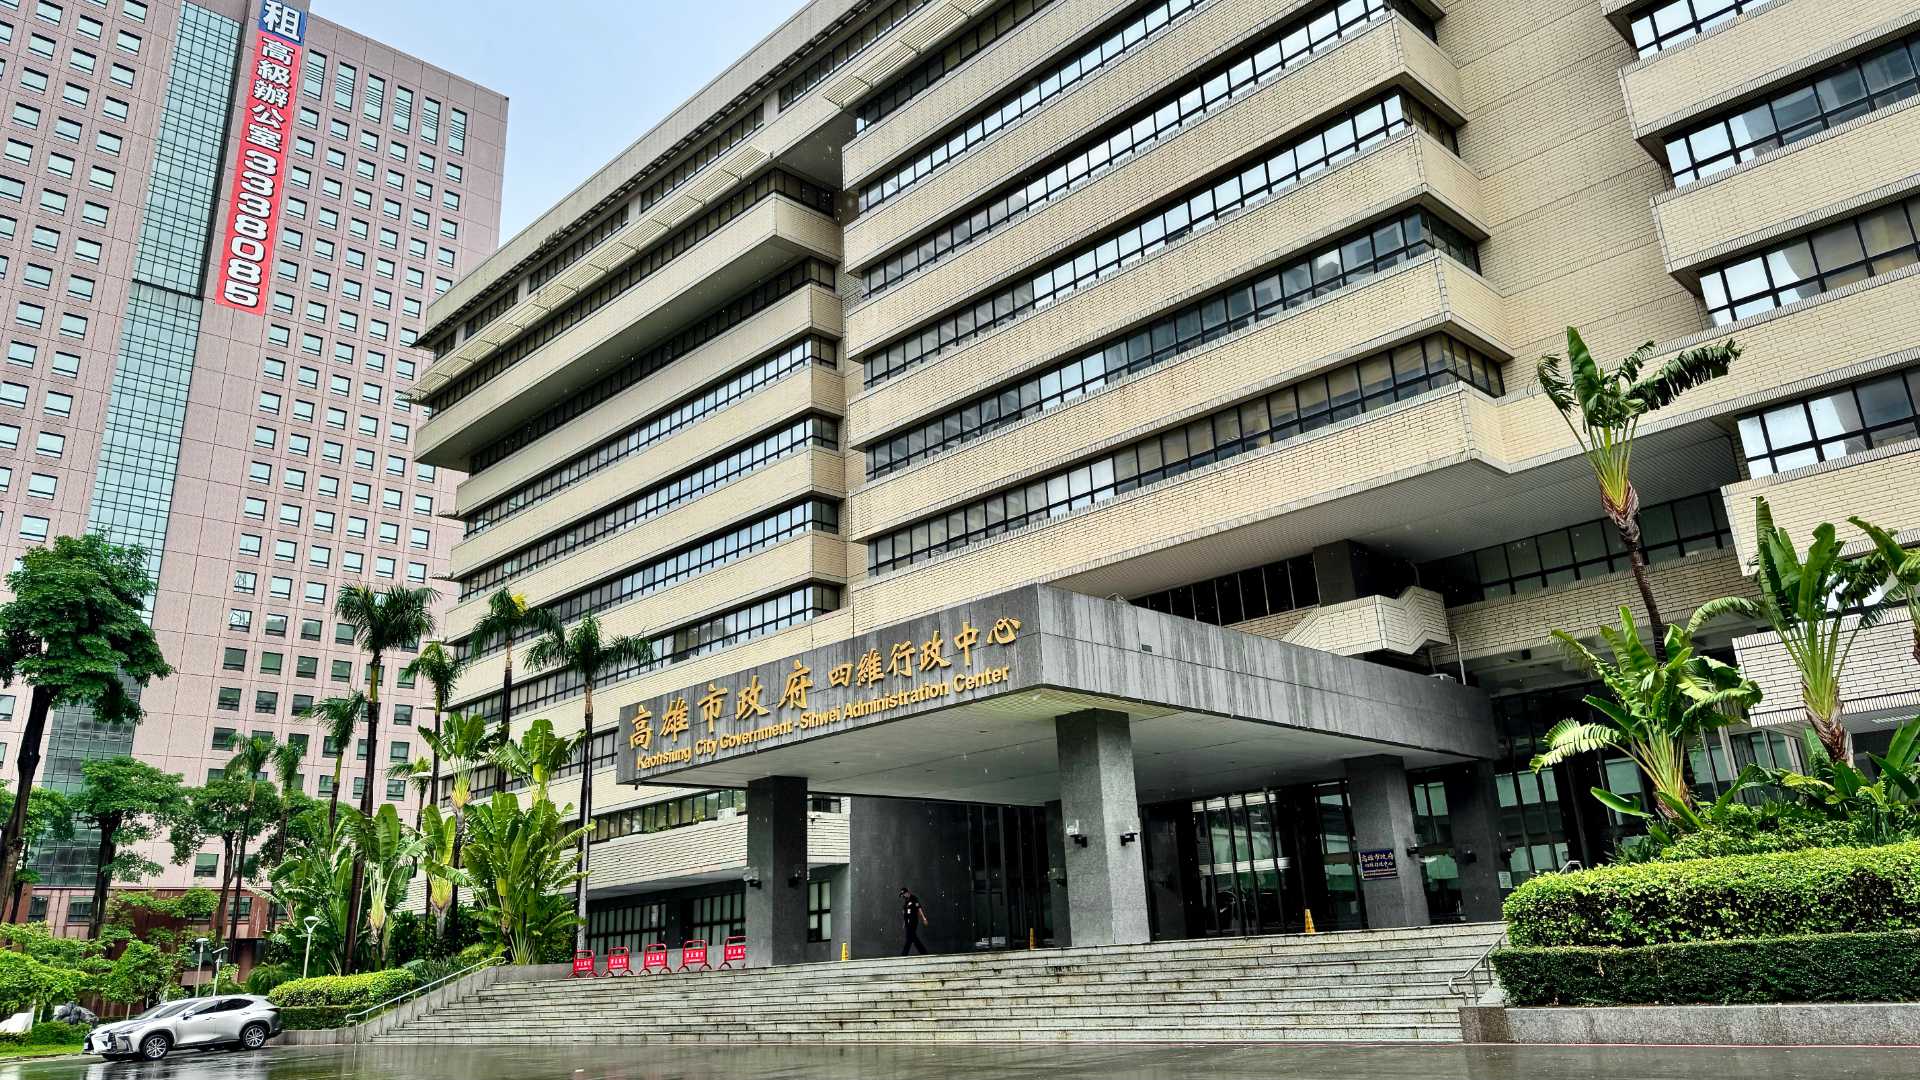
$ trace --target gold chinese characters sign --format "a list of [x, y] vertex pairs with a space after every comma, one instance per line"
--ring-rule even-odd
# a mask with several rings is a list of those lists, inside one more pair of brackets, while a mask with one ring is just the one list
[[[658, 717], [642, 704], [628, 722], [630, 747], [637, 770], [684, 764], [800, 731], [812, 731], [1007, 682], [1012, 663], [995, 664], [997, 649], [1015, 644], [1022, 625], [1018, 618], [999, 617], [984, 632], [967, 619], [950, 637], [938, 628], [925, 638], [896, 641], [885, 652], [874, 646], [855, 659], [826, 668], [824, 688], [816, 681], [814, 668], [796, 659], [777, 692], [756, 673], [732, 686], [709, 681], [703, 692], [691, 691], [669, 698]], [[845, 687], [844, 701], [829, 705], [811, 700]]]

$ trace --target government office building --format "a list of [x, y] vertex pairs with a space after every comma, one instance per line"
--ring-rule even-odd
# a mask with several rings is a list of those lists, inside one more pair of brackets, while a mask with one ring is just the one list
[[[1656, 593], [1671, 618], [1717, 596], [1747, 592], [1755, 495], [1796, 533], [1857, 513], [1895, 530], [1920, 527], [1915, 408], [1920, 402], [1920, 8], [1887, 0], [893, 0], [815, 0], [431, 305], [419, 460], [460, 473], [447, 633], [462, 648], [495, 590], [651, 639], [656, 656], [597, 689], [591, 939], [596, 949], [745, 934], [756, 962], [785, 963], [898, 949], [898, 887], [923, 897], [936, 951], [1398, 925], [1496, 918], [1502, 895], [1528, 876], [1601, 859], [1635, 827], [1586, 795], [1594, 784], [1635, 791], [1630, 765], [1593, 759], [1535, 775], [1527, 762], [1590, 688], [1551, 645], [1552, 627], [1589, 635], [1638, 597], [1586, 465], [1532, 373], [1573, 324], [1609, 360], [1651, 340], [1658, 356], [1733, 337], [1745, 351], [1734, 370], [1646, 421], [1634, 462]], [[1791, 762], [1798, 693], [1776, 641], [1729, 623], [1706, 642], [1764, 682], [1767, 704], [1694, 754], [1696, 781], [1712, 790], [1748, 761]], [[1856, 649], [1847, 715], [1866, 749], [1920, 699], [1904, 618], [1876, 627]], [[578, 683], [519, 671], [512, 720], [581, 724]], [[457, 704], [497, 716], [504, 654], [472, 652]]]
[[[428, 584], [444, 573], [458, 530], [441, 516], [453, 501], [456, 477], [415, 457], [423, 414], [410, 395], [432, 356], [416, 344], [428, 303], [497, 246], [507, 101], [501, 95], [293, 5], [270, 0], [0, 0], [0, 94], [6, 110], [0, 177], [0, 335], [0, 557], [8, 567], [50, 537], [94, 532], [147, 549], [159, 585], [150, 619], [175, 674], [143, 692], [144, 720], [136, 729], [100, 727], [85, 710], [57, 710], [49, 721], [38, 785], [73, 791], [88, 759], [130, 754], [200, 785], [227, 765], [239, 740], [259, 732], [309, 746], [302, 790], [325, 799], [340, 754], [300, 712], [315, 700], [365, 686], [365, 660], [331, 610], [345, 585]], [[98, 838], [86, 833], [29, 853], [36, 878], [25, 915], [69, 933], [86, 933]], [[399, 685], [391, 664], [377, 762], [362, 743], [344, 765], [343, 800], [374, 783], [377, 797], [411, 807], [412, 792], [386, 779], [387, 762], [424, 753], [412, 722], [431, 713], [426, 689]], [[165, 842], [143, 846], [162, 874], [119, 887], [217, 889], [230, 863], [216, 841], [179, 866]], [[24, 690], [0, 690], [0, 757], [11, 789], [27, 703]], [[239, 899], [243, 942], [269, 923], [263, 881], [248, 881]]]

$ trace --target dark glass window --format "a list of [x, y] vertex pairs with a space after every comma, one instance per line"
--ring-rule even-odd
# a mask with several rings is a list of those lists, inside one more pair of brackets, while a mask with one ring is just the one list
[[[1602, 518], [1429, 562], [1420, 567], [1421, 584], [1442, 593], [1450, 606], [1533, 592], [1630, 569], [1629, 560], [1616, 528]], [[1730, 549], [1734, 544], [1722, 501], [1716, 493], [1708, 493], [1641, 508], [1643, 539], [1650, 562], [1658, 563], [1705, 550]]]
[[1737, 422], [1750, 475], [1761, 476], [1809, 465], [1916, 437], [1916, 412], [1920, 410], [1920, 367], [1880, 376], [1741, 416]]
[[1641, 56], [1646, 56], [1674, 46], [1695, 36], [1732, 20], [1745, 10], [1771, 0], [1669, 0], [1649, 7], [1630, 21], [1633, 43]]
[[1714, 324], [1723, 325], [1908, 266], [1920, 259], [1920, 196], [1828, 225], [1756, 253], [1710, 267], [1700, 275], [1703, 294]]
[[1763, 100], [1694, 125], [1666, 139], [1669, 168], [1679, 187], [1920, 93], [1920, 35], [1913, 35], [1831, 68]]
[[1133, 605], [1213, 624], [1229, 626], [1318, 603], [1317, 582], [1310, 553], [1132, 599]]

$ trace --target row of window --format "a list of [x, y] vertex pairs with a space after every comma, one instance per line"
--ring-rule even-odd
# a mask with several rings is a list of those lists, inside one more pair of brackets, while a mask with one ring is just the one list
[[1307, 554], [1133, 598], [1135, 606], [1215, 625], [1227, 626], [1291, 610], [1318, 605], [1319, 597], [1312, 555]]
[[930, 0], [892, 0], [845, 38], [825, 49], [795, 76], [782, 84], [778, 92], [778, 107], [783, 111], [850, 61], [862, 53], [872, 44], [924, 6]]
[[1764, 476], [1915, 438], [1920, 432], [1915, 419], [1920, 416], [1920, 367], [1874, 377], [1739, 417], [1738, 425], [1749, 476]]
[[[318, 569], [327, 570], [333, 567], [335, 551], [329, 544], [306, 544], [308, 566]], [[291, 564], [298, 561], [300, 542], [294, 539], [278, 538], [271, 541], [274, 561]], [[240, 555], [258, 558], [264, 557], [264, 538], [258, 534], [240, 533], [238, 549]], [[347, 549], [339, 552], [341, 568], [347, 573], [356, 574], [364, 572], [366, 568], [365, 552]], [[395, 576], [395, 558], [388, 556], [375, 556], [376, 572], [378, 576], [390, 579]]]
[[[29, 475], [26, 491], [29, 497], [46, 500], [51, 500], [57, 496], [59, 477], [51, 474], [33, 473]], [[14, 469], [10, 466], [0, 466], [0, 493], [5, 493], [11, 490]]]
[[[65, 216], [71, 203], [71, 198], [67, 193], [53, 188], [42, 188], [38, 194], [37, 205], [42, 212], [57, 216]], [[91, 201], [84, 201], [78, 219], [86, 225], [105, 229], [109, 220], [109, 206]], [[27, 183], [10, 175], [0, 174], [0, 200], [23, 204], [27, 191]]]
[[1307, 433], [1337, 422], [1464, 381], [1495, 397], [1504, 392], [1498, 363], [1449, 337], [1437, 335], [1293, 383], [1260, 397], [1124, 446], [1118, 450], [876, 537], [869, 544], [869, 569], [876, 574], [958, 550], [1000, 534], [1070, 514], [1120, 495]]
[[585, 519], [553, 533], [459, 579], [460, 596], [463, 600], [603, 539], [636, 526], [784, 458], [811, 448], [838, 449], [838, 429], [835, 420], [810, 416], [742, 445]]
[[[368, 72], [359, 114], [363, 119], [378, 122], [386, 115], [394, 132], [413, 133], [415, 91], [396, 83], [393, 88], [393, 109], [385, 114], [387, 79]], [[322, 101], [328, 57], [309, 48], [303, 56], [300, 90], [303, 97]], [[331, 102], [336, 107], [353, 114], [358, 73], [352, 64], [335, 61]], [[418, 136], [429, 143], [438, 143], [442, 134], [440, 123], [442, 105], [438, 100], [421, 95]], [[448, 108], [445, 147], [451, 153], [464, 154], [469, 115], [460, 108]]]
[[[33, 223], [29, 231], [28, 237], [31, 247], [37, 250], [55, 254], [60, 252], [64, 233], [48, 225]], [[103, 246], [101, 241], [76, 234], [72, 239], [70, 254], [75, 261], [98, 265], [101, 261]], [[0, 240], [11, 241], [17, 239], [19, 223], [18, 219], [9, 215], [0, 214]], [[101, 207], [103, 216], [107, 208]], [[104, 223], [106, 217], [102, 216], [100, 220]]]
[[945, 42], [940, 49], [862, 100], [855, 109], [855, 130], [856, 136], [906, 105], [970, 59], [1007, 35], [1048, 6], [1051, 0], [1003, 0], [999, 5]]
[[472, 536], [513, 515], [541, 503], [590, 476], [657, 443], [712, 414], [816, 362], [834, 366], [836, 343], [810, 334], [763, 357], [723, 381], [696, 392], [664, 410], [639, 421], [614, 436], [473, 511], [465, 520], [465, 536]]
[[[415, 169], [429, 176], [443, 175], [446, 181], [456, 184], [464, 183], [464, 165], [450, 160], [442, 163], [435, 152], [422, 148], [412, 148], [396, 139], [387, 143], [387, 158], [404, 166], [411, 155]], [[347, 144], [353, 136], [353, 125], [345, 119], [334, 116], [327, 118], [326, 129], [330, 137]], [[308, 129], [318, 131], [321, 126], [321, 113], [315, 109], [301, 105], [295, 115], [297, 122]], [[358, 146], [362, 151], [378, 154], [381, 142], [379, 133], [362, 128], [358, 136]], [[313, 145], [310, 139], [298, 137], [294, 149], [308, 157], [313, 157]], [[340, 191], [337, 187], [329, 192], [337, 198]], [[448, 204], [448, 209], [458, 209], [457, 205]]]
[[[645, 664], [631, 665], [602, 674], [601, 685], [610, 685], [637, 675], [718, 651], [795, 626], [839, 608], [842, 599], [839, 587], [825, 584], [809, 584], [658, 635], [650, 641], [652, 660]], [[577, 672], [561, 672], [539, 676], [513, 687], [515, 715], [581, 694], [583, 685]], [[466, 705], [466, 710], [492, 720], [500, 714], [501, 695], [494, 693]]]
[[[735, 120], [698, 149], [658, 177], [619, 210], [617, 217], [619, 225], [614, 225], [611, 218], [596, 227], [597, 238], [588, 243], [584, 237], [550, 258], [529, 276], [529, 294], [589, 252], [627, 220], [629, 213], [643, 213], [664, 198], [683, 186], [709, 164], [724, 155], [759, 129], [762, 117], [761, 108], [755, 107]], [[472, 319], [465, 326], [468, 335], [491, 320]]]
[[1098, 238], [1090, 239], [1055, 263], [1023, 277], [862, 357], [868, 387], [937, 358], [994, 329], [1128, 268], [1196, 232], [1207, 229], [1372, 146], [1378, 145], [1416, 121], [1436, 122], [1425, 109], [1409, 110], [1399, 95], [1341, 118], [1320, 132], [1271, 156], [1237, 163], [1202, 180], [1183, 195]]
[[[63, 456], [66, 439], [64, 434], [51, 431], [42, 431], [36, 434], [34, 446], [35, 453], [47, 457], [58, 458]], [[21, 442], [22, 430], [18, 424], [0, 423], [0, 449], [11, 450], [18, 449]]]
[[626, 358], [610, 361], [613, 371], [545, 409], [506, 434], [474, 451], [469, 461], [475, 474], [501, 461], [513, 453], [588, 411], [797, 291], [811, 286], [834, 290], [837, 276], [832, 264], [809, 257], [760, 282], [666, 339]]
[[[309, 423], [321, 423], [316, 403], [303, 398], [294, 398], [285, 413], [293, 420]], [[278, 391], [260, 390], [257, 399], [257, 408], [267, 416], [281, 416], [286, 400]], [[381, 430], [381, 417], [372, 414], [360, 413], [354, 429], [364, 438], [379, 439]], [[324, 412], [325, 427], [341, 431], [348, 430], [348, 410], [330, 405]], [[388, 440], [404, 444], [410, 437], [410, 426], [400, 421], [387, 420]], [[389, 475], [406, 475], [408, 459], [403, 455], [388, 453], [384, 466]], [[355, 451], [355, 463], [365, 468], [372, 468], [371, 460], [362, 461], [362, 453], [374, 453], [361, 447]], [[397, 394], [393, 406], [403, 412], [410, 411], [410, 404]]]
[[747, 794], [744, 790], [723, 789], [698, 793], [594, 815], [593, 842], [598, 843], [631, 835], [654, 833], [719, 819], [722, 810], [743, 814], [746, 810]]
[[[281, 487], [291, 491], [306, 492], [309, 478], [309, 469], [282, 464], [279, 468]], [[323, 473], [313, 476], [315, 493], [322, 498], [341, 498], [340, 477]], [[248, 464], [248, 482], [272, 487], [275, 467], [272, 462], [253, 461]], [[361, 481], [353, 481], [348, 484], [349, 500], [355, 505], [372, 505], [372, 485]], [[429, 545], [428, 530], [415, 526], [411, 531], [410, 546], [423, 549]], [[400, 510], [402, 493], [398, 489], [386, 488], [383, 505], [386, 509]], [[431, 513], [430, 504], [423, 509], [419, 499], [431, 499], [423, 493], [416, 496], [415, 513]], [[371, 456], [362, 459], [356, 450], [356, 465], [371, 469]], [[256, 429], [256, 442], [260, 433], [272, 429]]]
[[1723, 325], [1920, 262], [1920, 196], [1888, 205], [1776, 244], [1769, 248], [1706, 269], [1700, 277], [1703, 293], [1714, 324]]
[[[254, 713], [261, 715], [277, 715], [280, 709], [281, 691], [273, 689], [256, 689], [254, 697]], [[220, 711], [241, 712], [244, 693], [241, 687], [219, 686], [216, 690], [216, 708]], [[364, 679], [356, 683], [352, 676], [353, 665], [350, 661], [336, 660], [331, 662], [330, 681], [349, 687], [364, 688]], [[296, 719], [306, 718], [315, 705], [315, 695], [308, 693], [288, 694], [290, 716]], [[415, 706], [405, 703], [392, 705], [383, 710], [383, 715], [391, 716], [389, 722], [397, 726], [411, 726]], [[340, 754], [329, 738], [325, 756], [336, 757]], [[216, 728], [216, 750], [220, 736]], [[361, 758], [365, 756], [363, 744]]]
[[1663, 0], [1631, 19], [1630, 30], [1634, 45], [1642, 57], [1667, 49], [1733, 20], [1746, 10], [1773, 0]]
[[1920, 93], [1920, 76], [1915, 73], [1920, 60], [1920, 33], [1835, 66], [1759, 102], [1690, 126], [1666, 138], [1667, 161], [1677, 186], [1683, 186]]
[[[1628, 554], [1616, 528], [1608, 520], [1597, 519], [1426, 563], [1419, 570], [1421, 585], [1441, 592], [1449, 606], [1529, 593], [1630, 569]], [[1734, 543], [1721, 498], [1711, 492], [1642, 508], [1640, 518], [1643, 541], [1651, 562], [1662, 562], [1707, 550], [1730, 549]]]
[[762, 200], [779, 195], [831, 217], [834, 213], [834, 193], [777, 167], [714, 203], [702, 214], [616, 268], [603, 279], [496, 350], [485, 360], [434, 393], [431, 405], [438, 410], [458, 402], [620, 296], [637, 287], [700, 242], [757, 206]]
[[[811, 499], [715, 535], [545, 605], [552, 614], [566, 624], [588, 613], [597, 613], [697, 577], [799, 535], [815, 531], [838, 533], [839, 504], [825, 499]], [[496, 639], [482, 652], [474, 653], [467, 642], [458, 649], [462, 658], [488, 654], [506, 646]], [[515, 643], [536, 636], [531, 630], [516, 637]]]
[[[263, 631], [267, 636], [288, 637], [290, 627], [297, 625], [298, 639], [302, 641], [323, 641], [324, 621], [318, 617], [299, 617], [296, 625], [285, 612], [265, 612]], [[252, 610], [235, 608], [229, 610], [228, 629], [237, 632], [250, 632], [254, 621]], [[338, 622], [334, 624], [333, 644], [351, 648], [356, 640], [352, 624]], [[413, 677], [400, 670], [405, 665], [389, 664], [383, 670], [383, 686], [387, 673], [397, 673], [397, 686], [401, 689], [412, 689], [416, 683]], [[412, 645], [403, 643], [398, 651], [413, 652]]]
[[867, 295], [881, 292], [989, 233], [1066, 194], [1259, 87], [1332, 44], [1343, 41], [1392, 11], [1391, 0], [1349, 1], [1323, 12], [1313, 13], [1276, 30], [1235, 57], [1224, 61], [1029, 171], [1023, 177], [939, 225], [862, 272]]
[[[315, 235], [309, 245], [307, 232], [290, 224], [281, 228], [280, 242], [287, 250], [310, 253], [322, 261], [332, 261], [338, 253], [349, 270], [366, 271], [369, 265], [367, 251], [349, 245], [342, 249], [334, 240]], [[408, 266], [402, 271], [392, 259], [376, 255], [371, 262], [373, 274], [387, 280], [403, 280], [408, 288], [425, 290], [427, 273], [419, 267]], [[349, 238], [364, 241], [375, 240], [370, 224], [358, 218], [350, 218], [347, 231]], [[378, 230], [377, 245], [390, 250], [398, 250], [400, 237], [397, 231], [383, 227]], [[409, 258], [424, 259], [428, 256], [427, 240], [411, 236], [406, 244]], [[351, 300], [359, 300], [362, 284], [352, 278], [342, 278], [342, 295]], [[442, 246], [435, 251], [434, 259], [440, 266], [452, 269], [456, 256], [453, 249]], [[338, 219], [336, 212], [323, 208], [316, 213], [315, 223], [324, 228], [336, 228]], [[451, 279], [437, 275], [433, 280], [436, 295], [451, 287]], [[419, 297], [403, 297], [402, 308], [410, 314], [416, 314]]]
[[[233, 576], [233, 592], [250, 597], [259, 593], [259, 574], [253, 570], [236, 569]], [[301, 599], [309, 605], [324, 606], [328, 603], [330, 588], [327, 582], [307, 581], [302, 586]], [[293, 578], [269, 574], [266, 595], [274, 600], [291, 600], [293, 596]], [[425, 564], [408, 563], [408, 580], [416, 584], [424, 584], [426, 577]], [[381, 576], [392, 578], [393, 560], [381, 558], [376, 560], [385, 571]]]
[[[867, 448], [868, 478], [876, 478], [984, 436], [1024, 418], [1047, 411], [1251, 325], [1276, 316], [1429, 249], [1429, 217], [1417, 214], [1387, 223], [1327, 251], [1283, 265], [1250, 282], [1244, 282], [1192, 302], [1125, 335], [1094, 346], [1082, 354], [1039, 371], [1014, 384], [986, 394]], [[1449, 229], [1438, 246], [1473, 266], [1473, 249]]]
[[1073, 55], [1008, 91], [992, 103], [953, 124], [930, 143], [862, 188], [858, 207], [864, 212], [888, 201], [1015, 122], [1152, 41], [1179, 18], [1209, 0], [1147, 0], [1098, 33], [1098, 38]]

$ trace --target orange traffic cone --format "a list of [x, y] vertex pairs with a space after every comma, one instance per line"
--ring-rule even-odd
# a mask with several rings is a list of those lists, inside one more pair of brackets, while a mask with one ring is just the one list
[[1304, 911], [1304, 933], [1311, 935], [1317, 933], [1314, 922], [1312, 913], [1310, 909]]

